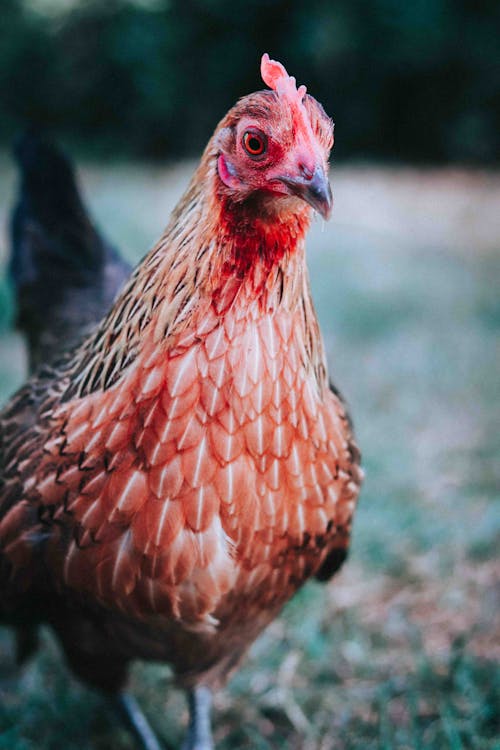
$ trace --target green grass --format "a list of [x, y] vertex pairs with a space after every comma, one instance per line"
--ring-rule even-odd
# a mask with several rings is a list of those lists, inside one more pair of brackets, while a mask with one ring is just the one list
[[[499, 648], [495, 633], [499, 572], [495, 558], [500, 529], [498, 498], [500, 484], [499, 307], [500, 253], [480, 244], [465, 252], [431, 234], [372, 231], [362, 215], [358, 226], [343, 224], [342, 213], [324, 230], [319, 222], [312, 229], [309, 256], [313, 289], [327, 346], [331, 373], [350, 403], [367, 475], [356, 520], [351, 559], [332, 585], [308, 584], [255, 644], [246, 662], [225, 691], [216, 696], [215, 733], [218, 748], [317, 750], [499, 750]], [[132, 748], [132, 741], [109, 714], [100, 698], [77, 683], [68, 673], [50, 633], [44, 632], [41, 653], [18, 676], [13, 672], [10, 634], [5, 630], [0, 633], [0, 750], [95, 750]], [[131, 259], [143, 253], [159, 233], [186, 173], [178, 169], [174, 180], [164, 171], [121, 166], [85, 171], [88, 196], [99, 221]], [[132, 688], [162, 739], [176, 746], [181, 738], [187, 714], [182, 694], [172, 688], [169, 668], [137, 664], [132, 672]], [[0, 343], [1, 394], [5, 397], [22, 380], [24, 363], [21, 343], [7, 328], [8, 304], [4, 304]], [[389, 212], [398, 199], [398, 181], [373, 171], [374, 196], [379, 183], [384, 186], [384, 202], [376, 208]], [[347, 172], [337, 178], [337, 195], [341, 204], [343, 187], [358, 176]], [[4, 170], [0, 195], [10, 199], [12, 173]], [[1, 286], [0, 301], [8, 299]]]

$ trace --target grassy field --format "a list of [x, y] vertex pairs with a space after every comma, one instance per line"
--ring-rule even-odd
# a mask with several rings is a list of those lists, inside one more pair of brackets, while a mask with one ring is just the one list
[[[332, 223], [315, 222], [310, 238], [309, 257], [313, 289], [329, 355], [331, 373], [350, 403], [367, 475], [355, 524], [354, 542], [349, 562], [331, 585], [308, 584], [255, 644], [246, 663], [227, 688], [215, 698], [215, 737], [220, 750], [288, 748], [295, 750], [499, 750], [499, 564], [495, 557], [499, 537], [500, 437], [499, 339], [500, 319], [500, 176], [490, 174], [354, 168], [334, 170], [332, 180], [337, 201]], [[82, 687], [68, 674], [52, 637], [44, 632], [42, 652], [20, 675], [13, 672], [10, 635], [0, 631], [0, 750], [127, 750], [133, 743], [107, 712], [101, 698]], [[190, 171], [185, 165], [166, 170], [117, 165], [83, 169], [86, 196], [100, 224], [131, 259], [139, 258], [157, 237]], [[172, 688], [168, 668], [136, 664], [131, 687], [164, 742], [178, 747], [186, 717], [184, 697]], [[24, 362], [22, 343], [8, 328], [8, 295], [3, 287], [4, 325], [0, 343], [1, 399], [22, 382]], [[0, 179], [0, 210], [6, 212], [13, 193], [13, 173], [4, 159]]]

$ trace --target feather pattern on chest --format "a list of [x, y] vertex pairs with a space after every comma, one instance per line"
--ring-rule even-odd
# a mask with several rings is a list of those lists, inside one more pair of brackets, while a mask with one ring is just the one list
[[[308, 217], [299, 211], [295, 221], [269, 233], [254, 220], [236, 229], [219, 220], [217, 240], [208, 245], [202, 241], [208, 217], [190, 215], [200, 207], [191, 189], [179, 214], [190, 219], [180, 226], [175, 214], [164, 238], [134, 276], [106, 320], [77, 355], [77, 377], [61, 381], [62, 404], [52, 410], [23, 469], [23, 493], [39, 506], [35, 530], [5, 546], [6, 554], [21, 560], [38, 553], [58, 572], [59, 586], [94, 595], [105, 605], [131, 616], [156, 621], [175, 619], [188, 628], [210, 628], [229, 617], [254, 601], [262, 608], [282, 604], [301, 583], [319, 568], [331, 549], [347, 538], [359, 484], [353, 472], [349, 429], [342, 404], [328, 387], [321, 339], [308, 288], [303, 239]], [[2, 522], [3, 537], [8, 539], [9, 513]], [[43, 534], [46, 519], [50, 519], [51, 534]]]

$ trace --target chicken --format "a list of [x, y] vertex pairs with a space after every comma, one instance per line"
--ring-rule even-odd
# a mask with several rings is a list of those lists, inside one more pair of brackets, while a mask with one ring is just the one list
[[55, 365], [42, 368], [9, 402], [1, 415], [0, 616], [10, 624], [47, 622], [58, 636], [70, 666], [81, 679], [111, 695], [122, 695], [129, 662], [136, 658], [170, 662], [180, 685], [189, 691], [191, 717], [184, 748], [208, 750], [212, 745], [209, 721], [210, 691], [222, 687], [253, 641], [308, 577], [330, 578], [345, 557], [362, 473], [347, 413], [338, 392], [329, 388], [323, 345], [311, 297], [305, 260], [305, 235], [314, 209], [327, 219], [333, 205], [327, 170], [334, 129], [321, 106], [276, 62], [263, 55], [260, 72], [269, 89], [242, 98], [219, 123], [186, 193], [173, 213], [163, 237], [133, 273], [106, 317], [76, 350]]
[[52, 144], [39, 135], [29, 132], [18, 139], [14, 151], [21, 173], [20, 197], [14, 212], [11, 229], [12, 249], [9, 270], [16, 294], [18, 310], [17, 325], [27, 338], [31, 370], [61, 354], [79, 342], [85, 332], [107, 313], [117, 293], [130, 273], [130, 267], [107, 241], [100, 236], [89, 219], [78, 190], [72, 168], [65, 155]]

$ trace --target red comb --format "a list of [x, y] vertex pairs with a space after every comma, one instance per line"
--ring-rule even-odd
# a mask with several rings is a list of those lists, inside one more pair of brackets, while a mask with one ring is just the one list
[[264, 53], [261, 60], [261, 75], [265, 84], [277, 92], [280, 96], [284, 96], [292, 100], [294, 99], [301, 103], [306, 91], [306, 86], [302, 85], [297, 89], [296, 85], [296, 81], [294, 77], [289, 76], [283, 65], [277, 61], [271, 60], [268, 54]]

